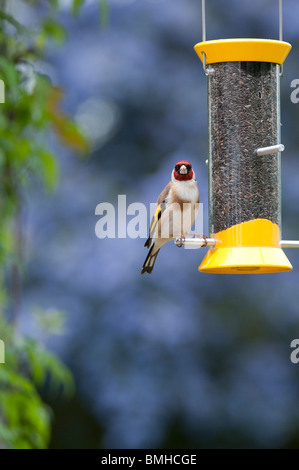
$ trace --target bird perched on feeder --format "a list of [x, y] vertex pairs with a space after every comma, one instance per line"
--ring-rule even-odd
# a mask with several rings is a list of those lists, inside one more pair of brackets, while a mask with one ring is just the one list
[[199, 205], [199, 194], [194, 171], [190, 162], [182, 160], [176, 163], [171, 175], [171, 180], [163, 190], [158, 198], [154, 215], [151, 224], [149, 237], [144, 246], [149, 248], [149, 252], [143, 265], [141, 274], [146, 272], [150, 274], [153, 269], [155, 261], [159, 251], [163, 244], [175, 238], [182, 237], [189, 232], [196, 218]]

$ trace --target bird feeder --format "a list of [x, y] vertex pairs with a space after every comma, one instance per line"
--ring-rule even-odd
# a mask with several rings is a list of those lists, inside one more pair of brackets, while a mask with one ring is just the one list
[[280, 153], [284, 148], [280, 142], [280, 95], [279, 90], [280, 69], [291, 48], [289, 44], [281, 41], [252, 39], [235, 39], [231, 40], [205, 41], [195, 45], [195, 50], [204, 63], [207, 75], [208, 85], [209, 171], [209, 226], [211, 237], [215, 238], [215, 245], [207, 254], [199, 268], [202, 272], [227, 273], [277, 272], [290, 270], [292, 267], [280, 246], [281, 236], [281, 190]]
[[290, 44], [282, 41], [282, 0], [279, 0], [279, 40], [259, 39], [231, 39], [206, 41], [205, 22], [205, 1], [202, 0], [203, 32], [203, 41], [195, 45], [195, 50], [202, 61], [208, 84], [208, 113], [209, 157], [207, 162], [209, 174], [209, 222], [210, 238], [185, 239], [184, 244], [211, 245], [210, 249], [199, 267], [199, 271], [213, 273], [267, 273], [289, 271], [292, 267], [281, 247], [299, 247], [299, 241], [281, 241], [281, 152], [285, 149], [280, 140], [280, 80], [283, 64], [291, 48]]

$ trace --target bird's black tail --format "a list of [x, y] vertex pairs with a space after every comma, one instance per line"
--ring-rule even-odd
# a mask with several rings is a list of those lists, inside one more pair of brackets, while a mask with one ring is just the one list
[[141, 274], [143, 274], [146, 272], [150, 274], [152, 272], [156, 258], [159, 252], [159, 250], [157, 250], [153, 255], [152, 253], [154, 246], [154, 244], [153, 244], [150, 249], [142, 268]]

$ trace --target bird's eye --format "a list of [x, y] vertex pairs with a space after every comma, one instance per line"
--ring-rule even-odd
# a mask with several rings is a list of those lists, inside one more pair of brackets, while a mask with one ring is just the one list
[[180, 165], [175, 165], [175, 170], [177, 173], [180, 169]]
[[187, 170], [188, 172], [192, 169], [191, 165], [186, 165]]

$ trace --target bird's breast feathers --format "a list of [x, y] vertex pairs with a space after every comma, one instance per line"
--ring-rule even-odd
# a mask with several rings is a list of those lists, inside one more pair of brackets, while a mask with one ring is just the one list
[[172, 184], [168, 196], [168, 201], [170, 204], [175, 203], [183, 204], [184, 203], [189, 203], [194, 204], [199, 202], [199, 194], [197, 184], [195, 181], [185, 181], [181, 182]]

